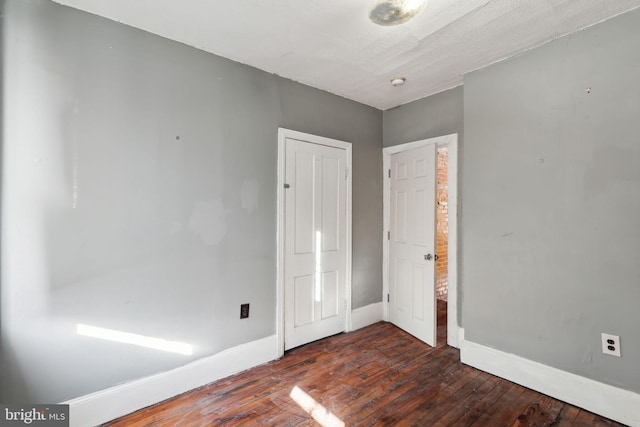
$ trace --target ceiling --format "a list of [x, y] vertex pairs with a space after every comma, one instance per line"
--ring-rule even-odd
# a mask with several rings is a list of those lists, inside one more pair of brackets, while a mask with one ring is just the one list
[[[383, 110], [427, 96], [461, 84], [464, 74], [559, 37], [640, 6], [640, 0], [430, 0], [423, 12], [408, 23], [394, 27], [383, 27], [374, 24], [367, 18], [371, 0], [100, 0], [53, 0], [58, 2], [151, 32], [195, 47]], [[389, 81], [394, 77], [406, 77], [406, 85], [392, 88]]]

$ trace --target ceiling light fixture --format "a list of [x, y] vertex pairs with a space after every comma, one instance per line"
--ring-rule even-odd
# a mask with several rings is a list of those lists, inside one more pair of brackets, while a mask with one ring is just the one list
[[392, 26], [401, 24], [409, 20], [421, 12], [426, 5], [427, 0], [375, 0], [369, 12], [369, 17], [371, 21], [379, 25], [386, 26]]
[[404, 77], [399, 77], [391, 79], [391, 84], [395, 87], [404, 85], [404, 84], [406, 80]]

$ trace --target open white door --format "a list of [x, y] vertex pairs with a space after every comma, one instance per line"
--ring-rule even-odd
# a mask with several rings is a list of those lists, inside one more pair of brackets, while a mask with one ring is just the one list
[[285, 138], [284, 231], [284, 326], [285, 350], [344, 331], [347, 302], [346, 293], [348, 252], [347, 247], [347, 149], [315, 143], [311, 138]]
[[431, 346], [435, 346], [436, 338], [435, 258], [435, 238], [437, 147], [435, 143], [391, 155], [390, 171], [390, 221], [389, 254], [389, 320], [393, 323]]

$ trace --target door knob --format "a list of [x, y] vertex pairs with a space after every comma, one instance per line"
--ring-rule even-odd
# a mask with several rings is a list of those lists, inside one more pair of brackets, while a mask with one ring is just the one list
[[428, 261], [431, 261], [432, 259], [437, 261], [439, 257], [438, 256], [437, 254], [431, 255], [433, 254], [428, 254], [424, 256], [424, 259]]

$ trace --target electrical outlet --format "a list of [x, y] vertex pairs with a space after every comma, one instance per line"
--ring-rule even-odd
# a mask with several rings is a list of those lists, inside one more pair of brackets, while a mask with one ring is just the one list
[[240, 311], [240, 319], [244, 319], [249, 317], [249, 309], [250, 305], [248, 303], [246, 304], [241, 304]]
[[603, 353], [614, 356], [621, 357], [620, 340], [619, 336], [612, 335], [610, 334], [602, 333], [602, 349]]

